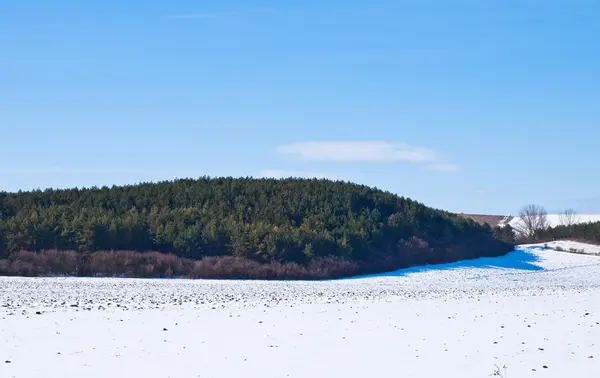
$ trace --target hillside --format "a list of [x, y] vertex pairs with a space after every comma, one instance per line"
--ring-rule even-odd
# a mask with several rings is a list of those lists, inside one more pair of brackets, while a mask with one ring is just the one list
[[467, 214], [461, 213], [460, 216], [465, 218], [470, 219], [482, 225], [486, 223], [492, 227], [497, 227], [501, 225], [505, 225], [513, 219], [515, 219], [511, 216], [497, 215], [472, 214]]
[[[440, 263], [484, 256], [499, 256], [511, 250], [512, 246], [493, 238], [491, 230], [471, 221], [446, 212], [429, 208], [415, 201], [365, 186], [326, 180], [202, 178], [121, 187], [39, 191], [20, 193], [4, 193], [0, 195], [0, 257], [8, 258], [0, 269], [30, 275], [59, 273], [70, 274], [126, 274], [140, 276], [189, 275], [195, 268], [197, 277], [251, 277], [272, 278], [329, 277], [390, 270], [421, 264]], [[140, 254], [135, 251], [168, 253], [185, 260], [175, 261], [159, 254]], [[210, 267], [193, 268], [190, 261], [210, 262]], [[50, 251], [40, 255], [21, 251]], [[30, 265], [44, 265], [41, 269]]]

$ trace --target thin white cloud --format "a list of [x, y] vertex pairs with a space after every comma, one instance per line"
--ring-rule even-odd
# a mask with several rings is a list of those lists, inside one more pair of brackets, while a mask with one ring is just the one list
[[320, 179], [341, 180], [344, 178], [340, 175], [318, 172], [296, 171], [269, 169], [260, 171], [259, 177], [266, 178], [287, 178], [291, 177], [298, 178], [316, 178]]
[[472, 192], [476, 195], [485, 195], [486, 193], [487, 192], [483, 189], [477, 189]]
[[458, 165], [451, 163], [435, 163], [437, 164], [432, 164], [425, 167], [425, 169], [432, 171], [445, 172], [456, 172], [460, 171], [460, 167]]
[[275, 151], [282, 154], [294, 155], [306, 161], [325, 162], [364, 162], [377, 163], [402, 161], [414, 163], [433, 162], [437, 160], [436, 152], [432, 149], [428, 148], [411, 146], [404, 143], [392, 143], [384, 141], [344, 141], [322, 142], [312, 141], [314, 142], [303, 142], [280, 146]]

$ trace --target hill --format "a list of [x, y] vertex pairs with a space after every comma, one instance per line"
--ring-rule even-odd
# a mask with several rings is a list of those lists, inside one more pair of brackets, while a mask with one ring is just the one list
[[136, 276], [161, 276], [182, 275], [198, 277], [240, 278], [325, 278], [386, 271], [417, 265], [441, 263], [486, 256], [500, 256], [511, 250], [511, 245], [494, 238], [490, 228], [447, 212], [430, 208], [412, 200], [365, 186], [327, 180], [224, 178], [190, 179], [134, 185], [84, 189], [52, 190], [0, 194], [0, 257], [5, 259], [0, 266], [0, 273], [33, 275], [52, 274], [122, 274]]
[[512, 216], [496, 215], [472, 214], [467, 214], [461, 213], [460, 216], [470, 219], [482, 225], [486, 223], [492, 227], [496, 227], [507, 224], [509, 222], [514, 218]]

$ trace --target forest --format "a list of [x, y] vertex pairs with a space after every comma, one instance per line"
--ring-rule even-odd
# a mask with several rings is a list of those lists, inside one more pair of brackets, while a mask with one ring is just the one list
[[595, 244], [600, 244], [600, 222], [595, 222], [591, 223], [581, 223], [569, 225], [560, 225], [542, 230], [537, 231], [536, 238], [540, 241], [544, 242], [558, 240], [573, 240]]
[[374, 188], [345, 182], [313, 179], [202, 178], [123, 186], [64, 189], [11, 193], [0, 193], [0, 274], [37, 276], [58, 274], [73, 275], [115, 275], [153, 277], [319, 279], [388, 271], [415, 265], [441, 263], [486, 256], [500, 256], [512, 250], [512, 232], [483, 225], [448, 212], [430, 208], [416, 201]]

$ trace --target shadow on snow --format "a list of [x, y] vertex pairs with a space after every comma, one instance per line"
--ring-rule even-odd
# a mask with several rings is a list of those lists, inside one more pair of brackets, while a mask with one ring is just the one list
[[351, 279], [385, 277], [399, 277], [413, 273], [459, 269], [507, 269], [527, 271], [541, 271], [543, 268], [533, 263], [539, 261], [539, 256], [534, 253], [534, 250], [540, 250], [544, 248], [522, 247], [517, 247], [514, 251], [500, 257], [484, 257], [476, 259], [467, 260], [463, 260], [451, 263], [440, 264], [411, 267], [390, 272], [360, 276], [348, 278]]

